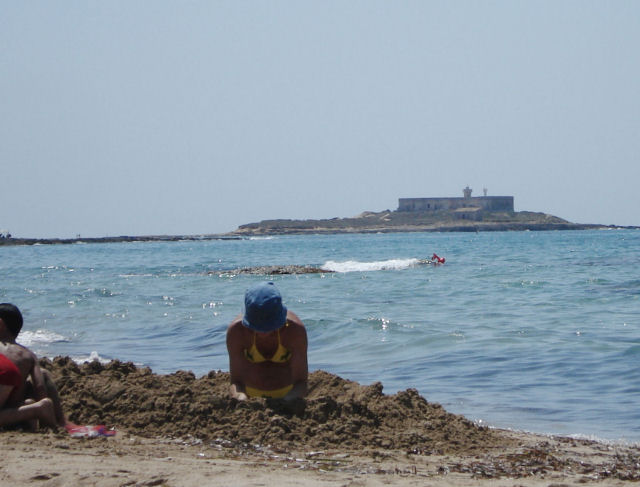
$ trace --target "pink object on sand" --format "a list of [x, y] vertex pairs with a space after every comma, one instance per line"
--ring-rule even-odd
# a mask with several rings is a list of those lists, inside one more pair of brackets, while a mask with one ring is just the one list
[[102, 436], [107, 437], [114, 436], [116, 433], [116, 431], [112, 429], [108, 430], [104, 425], [89, 425], [85, 426], [77, 425], [70, 423], [64, 427], [72, 438], [89, 438]]

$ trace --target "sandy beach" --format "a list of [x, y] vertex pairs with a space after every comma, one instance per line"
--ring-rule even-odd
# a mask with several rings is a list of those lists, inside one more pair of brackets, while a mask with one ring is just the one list
[[242, 403], [227, 398], [228, 374], [216, 371], [197, 379], [190, 371], [158, 376], [149, 369], [115, 361], [105, 366], [95, 362], [78, 366], [66, 357], [41, 363], [54, 374], [69, 420], [82, 424], [103, 424], [118, 431], [114, 437], [74, 438], [63, 432], [44, 432], [1, 431], [0, 440], [4, 453], [0, 468], [0, 485], [79, 486], [123, 486], [282, 485], [326, 486], [395, 485], [526, 485], [620, 485], [640, 481], [640, 447], [490, 429], [479, 426], [458, 415], [453, 415], [409, 389], [390, 396], [383, 393], [381, 384], [361, 385], [322, 371], [311, 373], [309, 397], [292, 404], [260, 399]]

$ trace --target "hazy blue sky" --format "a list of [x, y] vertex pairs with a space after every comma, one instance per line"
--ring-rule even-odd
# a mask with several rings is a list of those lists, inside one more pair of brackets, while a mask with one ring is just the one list
[[516, 210], [544, 211], [577, 222], [640, 226], [640, 1], [254, 1], [59, 1], [27, 2], [0, 0], [0, 160], [3, 182], [0, 194], [0, 228], [24, 237], [218, 233], [259, 219], [349, 217], [368, 210], [396, 209], [398, 197], [462, 196], [462, 188], [469, 184], [477, 195], [514, 195]]

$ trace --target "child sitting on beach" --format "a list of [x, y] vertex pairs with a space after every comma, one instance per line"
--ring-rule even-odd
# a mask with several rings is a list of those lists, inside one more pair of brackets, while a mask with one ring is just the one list
[[3, 302], [0, 306], [0, 427], [24, 423], [30, 429], [35, 430], [40, 425], [54, 428], [66, 426], [66, 420], [62, 411], [60, 399], [57, 390], [49, 373], [39, 367], [36, 355], [25, 347], [15, 342], [23, 324], [23, 318], [19, 309], [14, 305]]

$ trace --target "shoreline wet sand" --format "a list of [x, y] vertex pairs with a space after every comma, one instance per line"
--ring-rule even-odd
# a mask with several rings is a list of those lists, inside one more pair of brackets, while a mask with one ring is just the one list
[[66, 357], [53, 360], [42, 360], [43, 367], [51, 371], [59, 387], [65, 410], [71, 421], [84, 424], [104, 424], [119, 431], [114, 438], [71, 439], [66, 433], [28, 433], [7, 430], [0, 434], [5, 459], [0, 470], [0, 485], [89, 485], [112, 486], [137, 485], [189, 486], [204, 485], [470, 485], [564, 485], [617, 485], [640, 480], [640, 447], [484, 428], [458, 415], [451, 414], [411, 389], [386, 396], [380, 384], [362, 385], [319, 370], [311, 373], [309, 397], [289, 404], [259, 398], [242, 404], [227, 397], [228, 373], [212, 372], [199, 378], [186, 371], [161, 376], [148, 369], [116, 361], [105, 365], [95, 362], [78, 365]]

